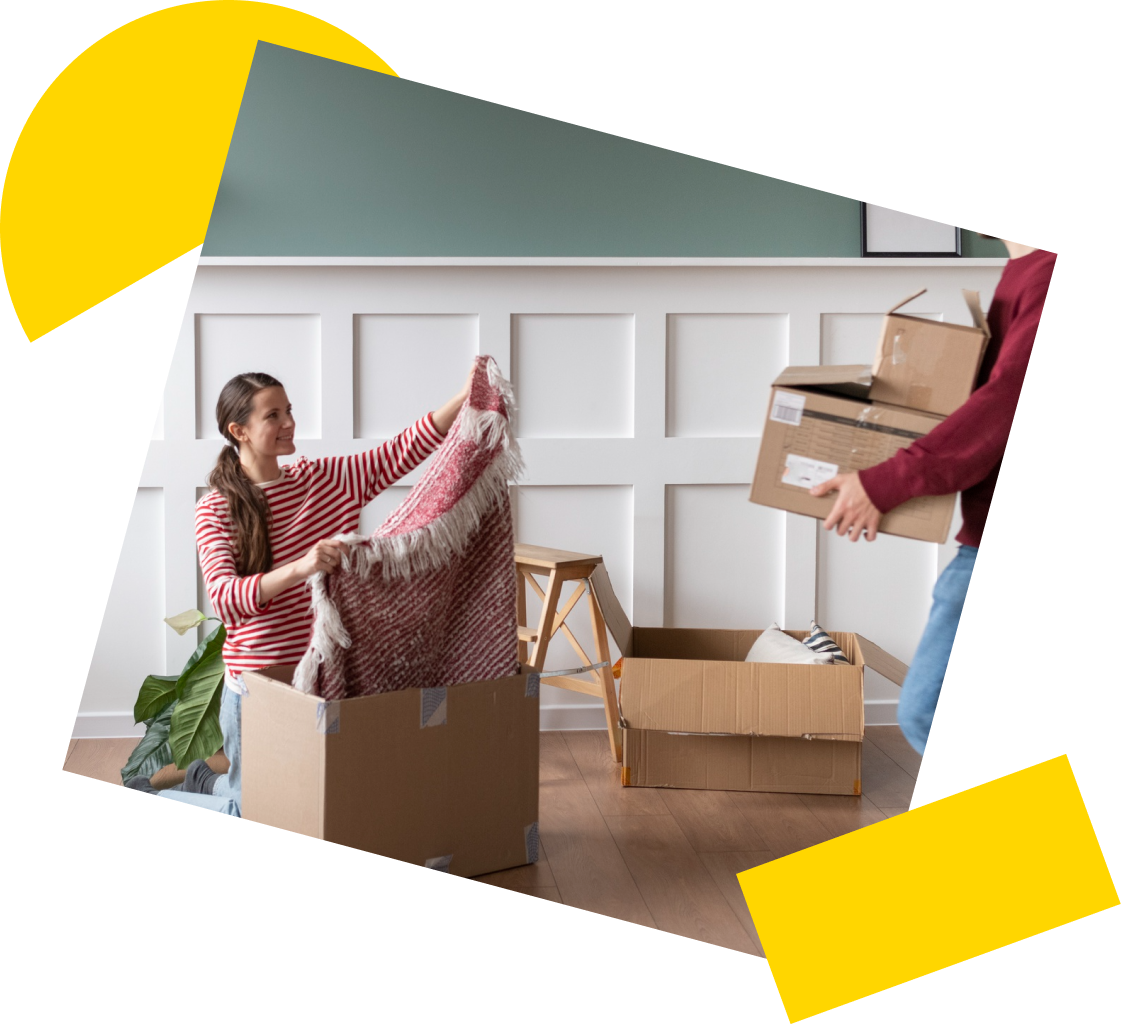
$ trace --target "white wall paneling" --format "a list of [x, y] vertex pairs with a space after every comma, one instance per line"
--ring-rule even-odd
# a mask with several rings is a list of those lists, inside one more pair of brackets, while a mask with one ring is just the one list
[[788, 363], [788, 317], [782, 314], [671, 314], [667, 322], [667, 436], [708, 438], [758, 436], [765, 417], [767, 393], [758, 382], [773, 380]]
[[75, 736], [125, 736], [134, 733], [131, 711], [141, 682], [148, 674], [162, 672], [166, 657], [163, 617], [164, 582], [165, 501], [160, 488], [142, 487], [137, 490], [117, 568], [104, 613], [81, 704]]
[[514, 386], [519, 405], [516, 424], [519, 435], [529, 438], [633, 438], [634, 354], [634, 314], [519, 314], [513, 316], [511, 337]]
[[[82, 707], [80, 731], [108, 730], [127, 712], [144, 674], [179, 670], [198, 639], [176, 637], [160, 621], [201, 601], [193, 537], [193, 505], [220, 448], [212, 411], [219, 387], [235, 372], [259, 368], [283, 380], [295, 405], [300, 454], [311, 458], [356, 452], [404, 427], [458, 390], [472, 354], [490, 353], [516, 385], [520, 410], [516, 421], [527, 470], [514, 499], [519, 540], [603, 554], [623, 606], [639, 625], [805, 626], [813, 615], [827, 628], [859, 630], [906, 660], [912, 655], [929, 606], [931, 585], [954, 549], [883, 536], [871, 546], [824, 537], [817, 522], [748, 503], [768, 383], [785, 364], [871, 362], [883, 312], [919, 287], [929, 291], [916, 305], [923, 314], [968, 323], [961, 288], [977, 288], [987, 306], [1000, 273], [999, 262], [962, 260], [590, 261], [292, 261], [205, 261], [198, 273], [164, 397], [162, 427], [151, 442], [137, 501]], [[546, 687], [542, 723], [548, 728], [600, 727], [603, 714], [582, 696]], [[371, 531], [403, 499], [421, 471], [415, 471], [365, 510], [361, 529]], [[883, 681], [870, 681], [868, 722], [892, 722], [897, 689]], [[568, 667], [568, 645], [556, 645], [549, 661]], [[573, 626], [587, 648], [591, 641], [582, 612]]]
[[367, 439], [387, 439], [415, 420], [417, 408], [436, 409], [461, 388], [479, 344], [479, 319], [477, 314], [459, 315], [382, 315], [359, 315], [355, 319], [354, 383], [355, 437]]
[[671, 627], [737, 629], [762, 629], [784, 618], [784, 512], [749, 503], [750, 485], [714, 485], [671, 485], [667, 487], [665, 625]]
[[198, 314], [196, 333], [196, 438], [215, 439], [222, 437], [214, 413], [222, 386], [238, 373], [263, 371], [282, 382], [292, 404], [296, 423], [295, 438], [300, 439], [321, 437], [321, 393], [320, 318], [316, 315], [286, 314], [253, 315], [249, 314]]

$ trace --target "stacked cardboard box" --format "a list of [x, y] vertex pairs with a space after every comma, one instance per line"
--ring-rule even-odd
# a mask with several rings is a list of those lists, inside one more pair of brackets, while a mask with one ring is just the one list
[[[877, 464], [928, 433], [970, 397], [989, 334], [976, 292], [964, 293], [974, 321], [972, 328], [899, 314], [898, 309], [924, 292], [917, 292], [887, 313], [875, 359], [870, 366], [789, 367], [774, 382], [750, 497], [756, 503], [825, 519], [831, 510], [836, 496], [812, 497], [808, 489], [841, 473], [858, 471]], [[881, 532], [939, 543], [946, 541], [953, 515], [955, 495], [914, 498], [886, 514], [880, 524]]]

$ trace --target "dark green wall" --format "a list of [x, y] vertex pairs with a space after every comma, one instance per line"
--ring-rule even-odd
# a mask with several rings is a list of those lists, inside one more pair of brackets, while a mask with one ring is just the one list
[[[377, 256], [659, 256], [704, 257], [859, 256], [859, 207], [857, 201], [261, 42], [257, 47], [202, 255]], [[966, 235], [964, 255], [987, 255], [975, 247], [993, 245]]]

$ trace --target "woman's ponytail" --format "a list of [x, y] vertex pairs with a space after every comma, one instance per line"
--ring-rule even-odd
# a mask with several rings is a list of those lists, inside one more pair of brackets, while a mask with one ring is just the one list
[[266, 374], [246, 373], [231, 379], [223, 388], [217, 404], [216, 413], [219, 429], [227, 443], [220, 452], [216, 465], [207, 478], [207, 484], [226, 499], [234, 532], [236, 571], [240, 577], [268, 571], [272, 569], [272, 551], [269, 537], [270, 509], [262, 490], [250, 480], [242, 468], [235, 440], [228, 430], [231, 423], [245, 424], [252, 413], [254, 396], [264, 388], [281, 386], [279, 381]]

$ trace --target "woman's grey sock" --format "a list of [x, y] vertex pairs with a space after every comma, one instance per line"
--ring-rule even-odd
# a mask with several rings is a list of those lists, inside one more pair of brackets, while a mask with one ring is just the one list
[[145, 793], [158, 794], [159, 790], [151, 786], [150, 777], [144, 776], [137, 776], [130, 779], [124, 783], [124, 787]]
[[215, 773], [208, 765], [205, 760], [200, 759], [191, 763], [188, 767], [182, 788], [184, 792], [206, 794], [212, 794], [215, 781], [219, 774]]

